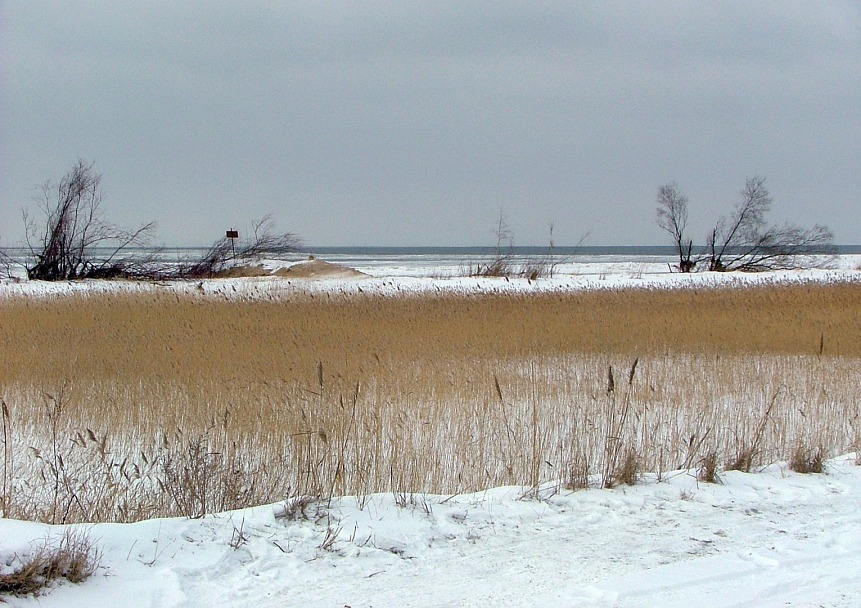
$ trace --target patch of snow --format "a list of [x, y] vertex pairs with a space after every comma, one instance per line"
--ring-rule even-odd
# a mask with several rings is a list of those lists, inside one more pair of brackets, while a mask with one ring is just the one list
[[378, 276], [348, 276], [350, 271], [323, 273], [312, 278], [271, 276], [210, 279], [199, 281], [174, 281], [154, 282], [132, 281], [78, 281], [74, 282], [0, 281], [0, 297], [50, 297], [107, 293], [171, 293], [237, 300], [258, 300], [323, 295], [376, 294], [390, 297], [427, 294], [487, 294], [565, 292], [588, 290], [631, 289], [727, 288], [766, 285], [821, 283], [852, 283], [861, 281], [861, 272], [853, 268], [796, 270], [755, 273], [703, 273], [682, 274], [665, 271], [652, 273], [621, 272], [616, 264], [612, 273], [593, 275], [559, 273], [551, 278], [538, 279], [452, 276], [448, 278], [387, 276], [385, 268]]
[[[521, 488], [504, 487], [469, 495], [445, 496], [384, 494], [314, 503], [290, 520], [282, 503], [195, 519], [166, 519], [127, 524], [95, 524], [88, 528], [104, 554], [97, 575], [79, 586], [63, 582], [39, 598], [4, 598], [12, 607], [79, 607], [121, 605], [125, 607], [282, 606], [566, 606], [612, 607], [861, 606], [861, 518], [861, 471], [851, 455], [829, 462], [827, 475], [799, 475], [779, 463], [755, 473], [726, 472], [719, 486], [698, 482], [693, 472], [679, 471], [629, 487], [571, 492], [552, 485], [542, 487], [537, 499]], [[33, 541], [60, 533], [58, 527], [0, 519], [0, 561], [26, 552]]]

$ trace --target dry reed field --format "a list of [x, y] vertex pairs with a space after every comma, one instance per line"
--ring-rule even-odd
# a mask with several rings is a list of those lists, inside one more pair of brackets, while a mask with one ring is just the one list
[[3, 449], [0, 515], [53, 522], [124, 521], [167, 515], [196, 515], [296, 497], [392, 492], [407, 506], [417, 493], [451, 494], [502, 485], [566, 488], [634, 483], [641, 473], [685, 469], [713, 481], [725, 467], [749, 469], [780, 458], [811, 469], [826, 456], [855, 449], [861, 440], [859, 409], [861, 402], [861, 287], [853, 284], [811, 284], [735, 289], [638, 289], [515, 295], [302, 295], [269, 301], [241, 301], [171, 293], [14, 298], [0, 302], [0, 387]]

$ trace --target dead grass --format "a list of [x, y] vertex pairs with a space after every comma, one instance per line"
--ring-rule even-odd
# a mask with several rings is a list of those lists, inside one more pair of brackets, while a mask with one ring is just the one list
[[[390, 491], [397, 494], [466, 492], [497, 485], [536, 486], [553, 478], [571, 487], [631, 481], [641, 472], [696, 467], [708, 457], [728, 464], [744, 455], [744, 468], [792, 456], [798, 436], [835, 454], [857, 444], [861, 395], [861, 314], [861, 288], [851, 285], [803, 285], [739, 290], [645, 290], [535, 295], [406, 297], [316, 295], [253, 303], [171, 295], [117, 295], [5, 301], [0, 305], [0, 392], [3, 402], [3, 515], [57, 522], [129, 521], [156, 516], [201, 514], [301, 496], [313, 497]], [[609, 391], [608, 369], [619, 370]]]
[[379, 358], [383, 364], [416, 360], [434, 364], [454, 358], [468, 360], [592, 353], [638, 356], [661, 352], [719, 354], [817, 354], [822, 343], [823, 355], [856, 357], [861, 355], [861, 315], [857, 315], [861, 285], [806, 285], [750, 289], [628, 290], [566, 294], [457, 296], [393, 298], [377, 296], [340, 297], [321, 295], [269, 302], [226, 301], [171, 295], [113, 295], [64, 297], [38, 300], [6, 300], [0, 308], [3, 347], [0, 351], [0, 382], [29, 381], [58, 385], [68, 378], [137, 380], [151, 383], [153, 379], [199, 383], [201, 377], [226, 383], [275, 378], [300, 380], [322, 360], [332, 373], [357, 378]]
[[697, 471], [697, 480], [707, 483], [721, 483], [718, 471], [719, 465], [717, 451], [711, 451], [704, 456]]
[[638, 457], [634, 450], [629, 449], [625, 453], [623, 458], [612, 472], [604, 486], [609, 488], [621, 485], [627, 485], [632, 486], [636, 484], [640, 477], [641, 473], [638, 462]]
[[825, 472], [825, 462], [826, 458], [825, 451], [821, 446], [814, 449], [809, 449], [799, 442], [789, 461], [789, 468], [794, 471], [799, 473], [806, 474], [816, 473], [820, 474]]
[[80, 583], [92, 576], [98, 567], [101, 559], [101, 553], [85, 532], [78, 530], [67, 531], [58, 541], [48, 540], [42, 545], [34, 549], [30, 555], [16, 557], [16, 564], [12, 566], [8, 572], [0, 572], [0, 594], [21, 596], [38, 594], [59, 579], [65, 579], [72, 583]]

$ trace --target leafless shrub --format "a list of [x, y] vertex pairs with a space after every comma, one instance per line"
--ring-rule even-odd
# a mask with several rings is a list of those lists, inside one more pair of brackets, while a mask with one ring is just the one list
[[[554, 224], [552, 221], [549, 226], [549, 240], [547, 250], [545, 254], [540, 256], [530, 257], [523, 261], [519, 269], [518, 275], [529, 280], [536, 280], [540, 278], [552, 278], [556, 274], [559, 264], [563, 261], [557, 257], [554, 236]], [[588, 237], [588, 233], [581, 237], [575, 248], [579, 248]]]
[[[476, 277], [519, 278], [533, 281], [543, 278], [552, 278], [556, 274], [559, 264], [565, 262], [557, 254], [554, 237], [554, 225], [551, 221], [549, 228], [549, 242], [545, 253], [534, 255], [524, 255], [516, 254], [514, 249], [512, 231], [509, 226], [505, 215], [501, 211], [492, 232], [496, 237], [496, 243], [489, 261], [465, 264], [461, 270], [461, 274]], [[582, 237], [575, 247], [579, 248], [588, 237], [588, 233]]]
[[[251, 462], [251, 456], [240, 442], [217, 441], [211, 426], [202, 432], [184, 433], [178, 428], [171, 439], [164, 435], [162, 449], [156, 459], [153, 476], [157, 485], [173, 504], [174, 510], [189, 518], [200, 518], [207, 514], [251, 506], [257, 497], [254, 481], [263, 465]], [[220, 448], [210, 448], [213, 443], [220, 444]]]
[[471, 276], [484, 277], [510, 277], [515, 275], [514, 267], [512, 257], [509, 253], [505, 255], [496, 257], [486, 263], [477, 265], [475, 269], [470, 271]]
[[474, 268], [470, 269], [470, 276], [489, 277], [509, 277], [515, 275], [515, 269], [513, 251], [513, 236], [506, 215], [500, 210], [492, 232], [496, 238], [496, 242], [492, 259], [485, 263], [480, 263]]
[[263, 219], [254, 222], [250, 236], [236, 244], [234, 240], [226, 237], [218, 240], [198, 259], [182, 261], [175, 270], [176, 277], [193, 279], [214, 277], [229, 270], [235, 266], [265, 257], [277, 259], [297, 251], [301, 244], [299, 237], [291, 232], [279, 233], [275, 231], [273, 218], [267, 215]]
[[765, 186], [765, 179], [759, 175], [747, 180], [740, 199], [730, 217], [718, 221], [707, 240], [709, 271], [757, 271], [798, 268], [804, 265], [800, 262], [805, 259], [809, 265], [813, 256], [834, 254], [833, 234], [826, 226], [816, 225], [807, 229], [795, 225], [771, 226], [766, 225], [766, 217], [773, 200]]
[[261, 465], [249, 464], [250, 455], [235, 443], [222, 449], [211, 449], [210, 444], [216, 442], [209, 434], [214, 432], [212, 426], [203, 432], [186, 434], [177, 429], [172, 440], [164, 436], [162, 450], [156, 461], [155, 483], [169, 497], [176, 511], [189, 518], [200, 518], [207, 514], [251, 506], [255, 502], [256, 490], [253, 486], [253, 481]]
[[81, 583], [93, 575], [101, 562], [101, 553], [86, 533], [80, 530], [69, 530], [63, 535], [58, 544], [54, 545], [49, 541], [35, 550], [34, 554], [25, 558], [18, 558], [21, 563], [10, 572], [0, 574], [0, 594], [4, 594], [20, 596], [37, 594], [62, 577], [73, 583]]
[[727, 470], [736, 470], [745, 472], [749, 472], [751, 470], [753, 463], [753, 459], [756, 453], [750, 446], [744, 446], [737, 452], [736, 456], [726, 467]]
[[133, 257], [127, 255], [129, 248], [144, 244], [156, 226], [151, 222], [130, 230], [105, 221], [102, 216], [101, 176], [94, 172], [93, 165], [80, 160], [56, 185], [48, 181], [43, 187], [39, 206], [44, 217], [41, 222], [24, 212], [27, 243], [32, 260], [26, 267], [28, 278], [51, 281], [93, 278], [116, 278], [125, 276], [127, 269], [139, 263]]
[[657, 222], [660, 227], [671, 235], [679, 258], [677, 268], [679, 272], [686, 273], [693, 272], [698, 261], [692, 259], [692, 241], [686, 237], [685, 233], [688, 217], [688, 197], [680, 192], [676, 183], [672, 182], [659, 188], [657, 200]]
[[825, 452], [823, 448], [808, 449], [800, 442], [794, 451], [788, 464], [790, 469], [796, 472], [805, 474], [816, 473], [825, 473]]
[[721, 480], [718, 474], [718, 456], [715, 450], [711, 451], [701, 460], [700, 465], [697, 471], [697, 480], [708, 483], [721, 483]]
[[0, 278], [15, 278], [15, 270], [18, 266], [12, 256], [7, 251], [5, 248], [0, 248]]
[[590, 477], [592, 471], [590, 465], [588, 458], [584, 453], [574, 458], [569, 468], [565, 482], [565, 487], [572, 490], [585, 489], [589, 487]]
[[517, 271], [517, 276], [524, 278], [530, 281], [534, 281], [543, 278], [551, 278], [555, 272], [556, 264], [550, 255], [546, 257], [529, 258], [523, 262]]
[[309, 520], [308, 509], [313, 506], [318, 505], [319, 499], [309, 496], [298, 496], [285, 501], [280, 507], [276, 514], [276, 518], [290, 521], [294, 521], [300, 519]]
[[[297, 250], [301, 240], [292, 233], [279, 233], [274, 230], [274, 222], [269, 215], [253, 224], [249, 237], [237, 243], [226, 237], [216, 242], [200, 258], [172, 263], [165, 262], [161, 250], [150, 246], [156, 223], [150, 222], [134, 229], [127, 229], [106, 221], [102, 213], [101, 176], [94, 171], [93, 164], [80, 161], [56, 184], [47, 181], [38, 202], [41, 217], [37, 219], [24, 210], [25, 234], [30, 261], [24, 264], [29, 279], [52, 281], [86, 279], [114, 279], [121, 278], [151, 280], [212, 277], [241, 263], [262, 256], [276, 258]], [[4, 252], [0, 252], [0, 272], [12, 276], [13, 260]]]
[[157, 482], [172, 499], [181, 513], [190, 518], [200, 518], [214, 509], [214, 478], [220, 462], [220, 453], [209, 451], [206, 435], [193, 435], [187, 438], [184, 455], [168, 453], [162, 458], [162, 475]]
[[693, 243], [686, 236], [688, 198], [678, 190], [678, 186], [673, 181], [661, 187], [658, 193], [657, 224], [671, 235], [679, 258], [676, 268], [681, 272], [693, 272], [700, 262], [706, 263], [709, 271], [758, 271], [800, 268], [827, 264], [835, 252], [831, 230], [821, 225], [805, 228], [793, 224], [768, 225], [766, 219], [773, 200], [765, 186], [765, 179], [757, 175], [747, 180], [740, 199], [729, 217], [720, 218], [707, 237], [706, 253], [696, 258], [692, 257]]
[[639, 479], [641, 472], [638, 457], [636, 451], [632, 449], [625, 450], [624, 458], [620, 461], [610, 474], [609, 478], [605, 483], [604, 487], [614, 487], [620, 485], [627, 485], [632, 486], [636, 484]]

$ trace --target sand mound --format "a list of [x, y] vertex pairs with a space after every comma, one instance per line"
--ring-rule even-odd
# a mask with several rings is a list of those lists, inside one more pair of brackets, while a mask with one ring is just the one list
[[213, 276], [213, 278], [233, 278], [254, 277], [267, 276], [271, 273], [262, 265], [256, 265], [238, 266], [226, 269], [216, 272]]
[[366, 274], [349, 267], [337, 264], [327, 262], [314, 258], [310, 258], [306, 261], [297, 263], [289, 267], [282, 268], [273, 273], [276, 276], [290, 278], [352, 278], [366, 276]]

